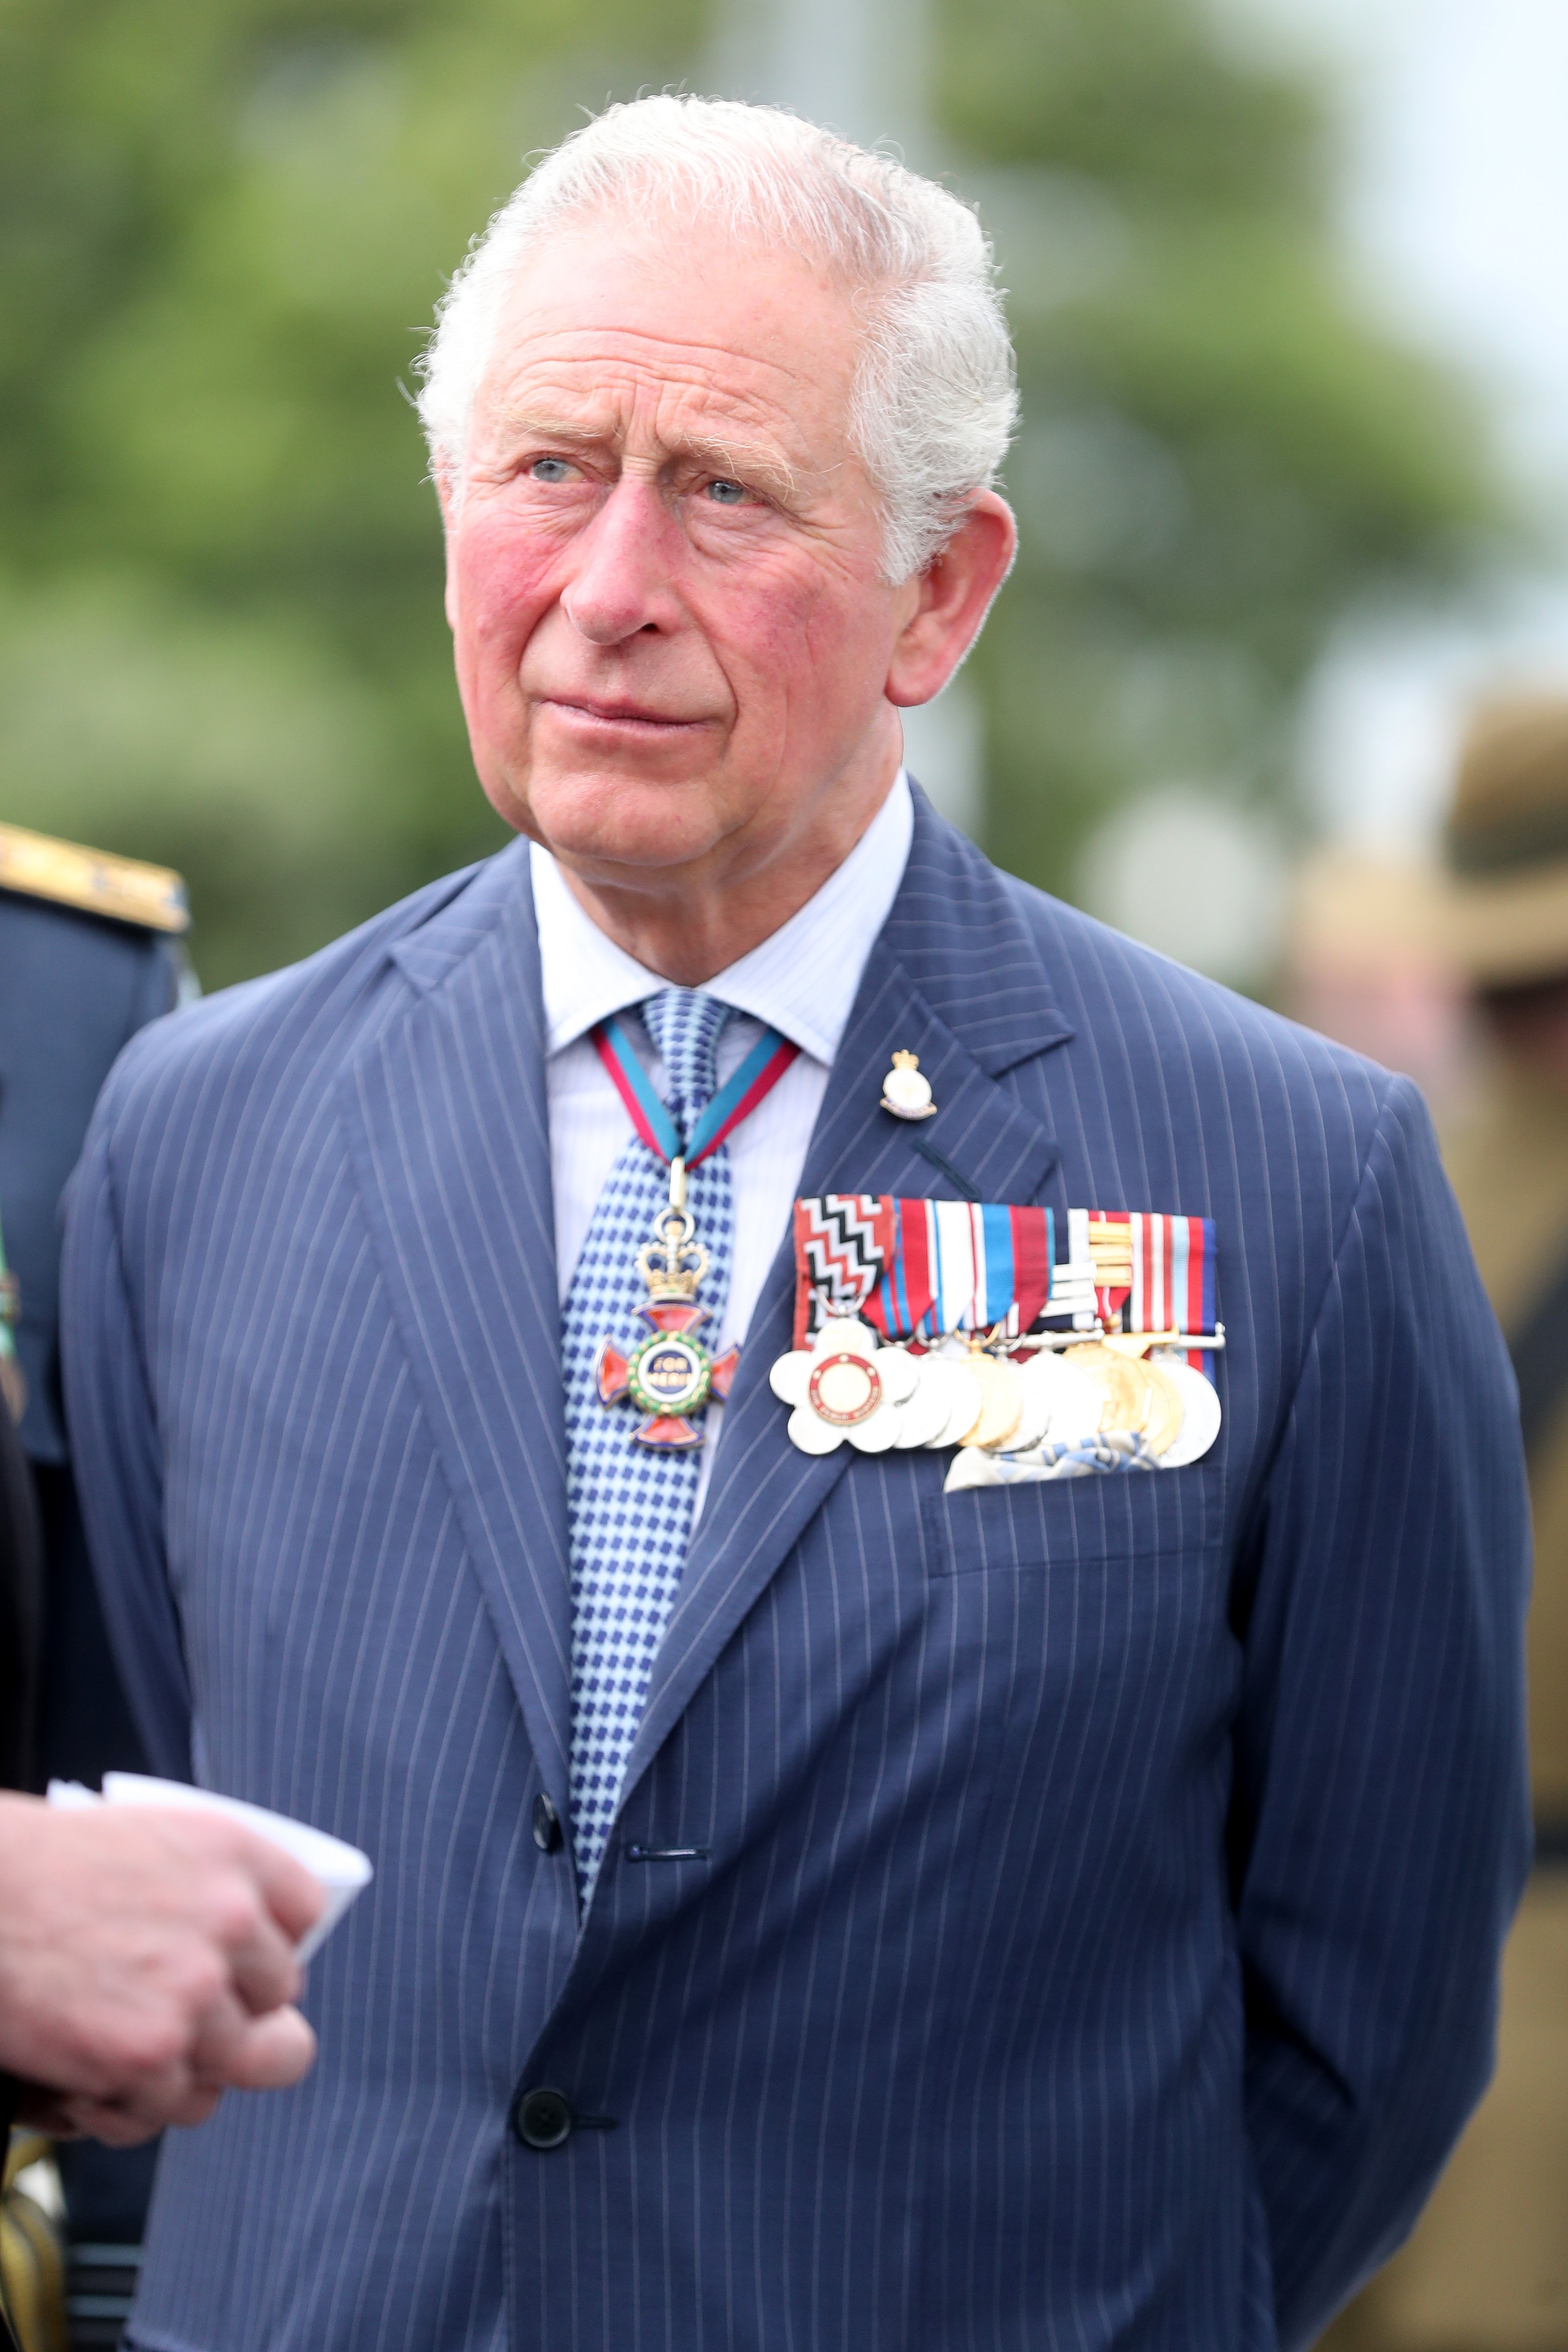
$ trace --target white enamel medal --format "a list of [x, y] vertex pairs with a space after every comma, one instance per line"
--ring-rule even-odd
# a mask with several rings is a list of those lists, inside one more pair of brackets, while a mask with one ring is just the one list
[[773, 1393], [793, 1408], [787, 1430], [791, 1440], [802, 1452], [826, 1454], [847, 1441], [862, 1453], [884, 1452], [900, 1443], [901, 1409], [918, 1388], [918, 1364], [901, 1347], [882, 1345], [875, 1332], [853, 1317], [830, 1317], [824, 1322], [809, 1349], [791, 1351], [774, 1361], [769, 1376]]

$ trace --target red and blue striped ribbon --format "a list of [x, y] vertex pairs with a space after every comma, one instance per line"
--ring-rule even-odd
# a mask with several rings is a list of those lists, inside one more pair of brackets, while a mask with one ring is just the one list
[[867, 1311], [867, 1318], [885, 1337], [931, 1341], [952, 1330], [989, 1330], [1002, 1325], [1016, 1336], [1031, 1328], [1046, 1306], [1054, 1246], [1054, 1220], [1050, 1210], [1028, 1206], [910, 1199], [893, 1201], [895, 1243], [881, 1283]]
[[[1114, 1293], [1118, 1306], [1125, 1295], [1128, 1306], [1127, 1327], [1130, 1330], [1205, 1332], [1215, 1328], [1215, 1302], [1214, 1221], [1195, 1216], [1132, 1212], [1121, 1220], [1128, 1226], [1132, 1280], [1130, 1293]], [[1187, 1350], [1188, 1364], [1213, 1378], [1213, 1350]]]
[[[1056, 1249], [1057, 1224], [1050, 1210], [1026, 1206], [895, 1198], [890, 1202], [893, 1240], [880, 1281], [864, 1310], [866, 1319], [887, 1339], [933, 1342], [950, 1331], [991, 1330], [1002, 1325], [1014, 1337], [1030, 1330], [1046, 1307]], [[1201, 1217], [1148, 1213], [1079, 1212], [1086, 1229], [1095, 1223], [1122, 1230], [1131, 1259], [1131, 1283], [1095, 1293], [1107, 1321], [1123, 1322], [1131, 1331], [1205, 1333], [1215, 1328], [1215, 1298], [1214, 1225]], [[1187, 1361], [1213, 1378], [1213, 1351], [1193, 1348]], [[811, 1271], [801, 1263], [798, 1280], [807, 1285]], [[1086, 1255], [1082, 1277], [1090, 1277]]]
[[717, 1150], [737, 1126], [762, 1102], [797, 1056], [800, 1047], [769, 1028], [724, 1086], [716, 1092], [701, 1112], [685, 1146], [667, 1105], [660, 1098], [618, 1021], [613, 1016], [591, 1031], [593, 1042], [629, 1115], [638, 1138], [665, 1163], [682, 1156], [689, 1171]]

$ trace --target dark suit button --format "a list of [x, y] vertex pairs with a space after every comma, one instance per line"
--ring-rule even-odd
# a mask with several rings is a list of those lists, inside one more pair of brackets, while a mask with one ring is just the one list
[[531, 1816], [531, 1832], [536, 1845], [543, 1853], [552, 1853], [562, 1845], [562, 1831], [558, 1813], [547, 1793], [542, 1791], [535, 1797]]
[[561, 2146], [572, 2136], [574, 2114], [564, 2095], [557, 2090], [542, 2086], [523, 2094], [517, 2102], [513, 2116], [513, 2128], [521, 2144], [536, 2151], [549, 2151]]

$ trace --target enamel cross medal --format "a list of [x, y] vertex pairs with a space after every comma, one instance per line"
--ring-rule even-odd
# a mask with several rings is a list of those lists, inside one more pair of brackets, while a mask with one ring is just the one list
[[606, 1337], [595, 1367], [598, 1395], [607, 1406], [628, 1398], [647, 1417], [634, 1433], [639, 1444], [674, 1452], [700, 1445], [703, 1433], [689, 1416], [701, 1411], [710, 1399], [726, 1400], [740, 1359], [737, 1347], [715, 1359], [694, 1335], [710, 1315], [695, 1299], [708, 1261], [708, 1253], [695, 1238], [695, 1223], [686, 1204], [686, 1162], [678, 1155], [670, 1160], [670, 1196], [656, 1220], [654, 1236], [637, 1252], [637, 1265], [648, 1287], [649, 1299], [636, 1311], [649, 1328], [647, 1335], [625, 1354]]
[[669, 1167], [669, 1198], [655, 1217], [653, 1234], [637, 1252], [636, 1264], [649, 1297], [636, 1311], [647, 1332], [625, 1350], [606, 1335], [595, 1362], [595, 1381], [600, 1401], [609, 1408], [628, 1400], [646, 1417], [633, 1433], [636, 1443], [673, 1453], [700, 1446], [704, 1435], [693, 1418], [712, 1400], [726, 1400], [739, 1362], [738, 1347], [715, 1357], [696, 1334], [711, 1318], [696, 1297], [710, 1255], [699, 1240], [687, 1199], [687, 1172], [716, 1150], [786, 1073], [799, 1048], [768, 1029], [725, 1085], [714, 1094], [684, 1142], [619, 1024], [614, 1017], [594, 1029], [592, 1039], [643, 1143]]

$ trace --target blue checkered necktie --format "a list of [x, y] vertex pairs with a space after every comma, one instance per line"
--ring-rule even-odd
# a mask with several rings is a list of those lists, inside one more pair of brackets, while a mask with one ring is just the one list
[[[627, 1403], [606, 1408], [597, 1397], [594, 1366], [605, 1336], [624, 1344], [639, 1330], [634, 1312], [648, 1297], [635, 1259], [668, 1198], [668, 1169], [635, 1137], [622, 1151], [599, 1197], [565, 1302], [563, 1335], [573, 1606], [571, 1801], [575, 1858], [585, 1905], [615, 1815], [626, 1761], [641, 1719], [651, 1669], [686, 1562], [701, 1459], [700, 1449], [667, 1454], [635, 1442], [640, 1417]], [[689, 1134], [716, 1087], [715, 1047], [731, 1006], [699, 991], [672, 987], [647, 1000], [639, 1010], [667, 1070], [667, 1102], [681, 1135]], [[688, 1204], [709, 1260], [698, 1297], [712, 1318], [700, 1335], [710, 1344], [716, 1337], [730, 1280], [733, 1223], [729, 1147], [722, 1145], [688, 1174]]]

